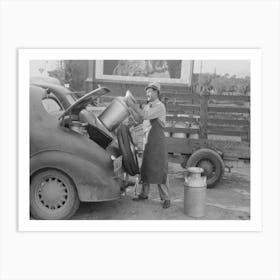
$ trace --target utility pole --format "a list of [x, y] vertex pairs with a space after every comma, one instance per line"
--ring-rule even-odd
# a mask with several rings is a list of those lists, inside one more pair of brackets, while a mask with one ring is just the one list
[[191, 60], [190, 63], [190, 83], [191, 93], [193, 93], [194, 88], [193, 81], [194, 69], [194, 65], [195, 61], [193, 60]]
[[201, 59], [200, 67], [199, 80], [198, 79], [199, 87], [199, 92], [201, 92], [201, 78], [203, 65], [203, 61]]

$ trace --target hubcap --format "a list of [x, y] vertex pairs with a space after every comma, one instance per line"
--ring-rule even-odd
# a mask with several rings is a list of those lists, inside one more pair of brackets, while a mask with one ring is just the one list
[[47, 178], [43, 178], [36, 194], [39, 201], [44, 207], [50, 210], [57, 210], [61, 208], [66, 202], [68, 198], [68, 191], [67, 187], [64, 183], [63, 181], [58, 178], [54, 177], [45, 177]]

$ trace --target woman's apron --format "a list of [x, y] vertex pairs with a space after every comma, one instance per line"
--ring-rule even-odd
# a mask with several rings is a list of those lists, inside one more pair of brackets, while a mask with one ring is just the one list
[[168, 167], [168, 158], [165, 140], [164, 129], [160, 124], [157, 118], [150, 121], [152, 126], [149, 133], [147, 143], [145, 147], [143, 155], [143, 159], [141, 169], [141, 179], [143, 183], [160, 184], [165, 184], [167, 179]]

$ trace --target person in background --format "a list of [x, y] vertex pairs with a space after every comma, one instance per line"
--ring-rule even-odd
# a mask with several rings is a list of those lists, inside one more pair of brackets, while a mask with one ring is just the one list
[[145, 88], [147, 99], [147, 103], [144, 107], [143, 110], [139, 108], [137, 104], [128, 99], [126, 104], [137, 114], [138, 114], [143, 121], [144, 143], [144, 151], [140, 175], [141, 174], [142, 187], [141, 192], [134, 200], [139, 201], [148, 199], [150, 184], [157, 184], [160, 197], [163, 202], [163, 208], [170, 208], [170, 195], [168, 177], [168, 156], [166, 147], [164, 131], [166, 119], [166, 112], [165, 105], [159, 100], [160, 90], [160, 83], [151, 83]]

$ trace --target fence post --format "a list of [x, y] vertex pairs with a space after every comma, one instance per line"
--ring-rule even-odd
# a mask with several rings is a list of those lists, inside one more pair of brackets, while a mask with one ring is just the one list
[[247, 132], [248, 130], [247, 136], [247, 140], [250, 144], [250, 139], [251, 127], [250, 129], [251, 123], [251, 111], [248, 116], [248, 121], [249, 123], [248, 128]]
[[208, 137], [207, 129], [208, 121], [208, 108], [209, 92], [205, 89], [202, 90], [200, 97], [200, 129], [199, 138], [202, 139], [207, 139]]

